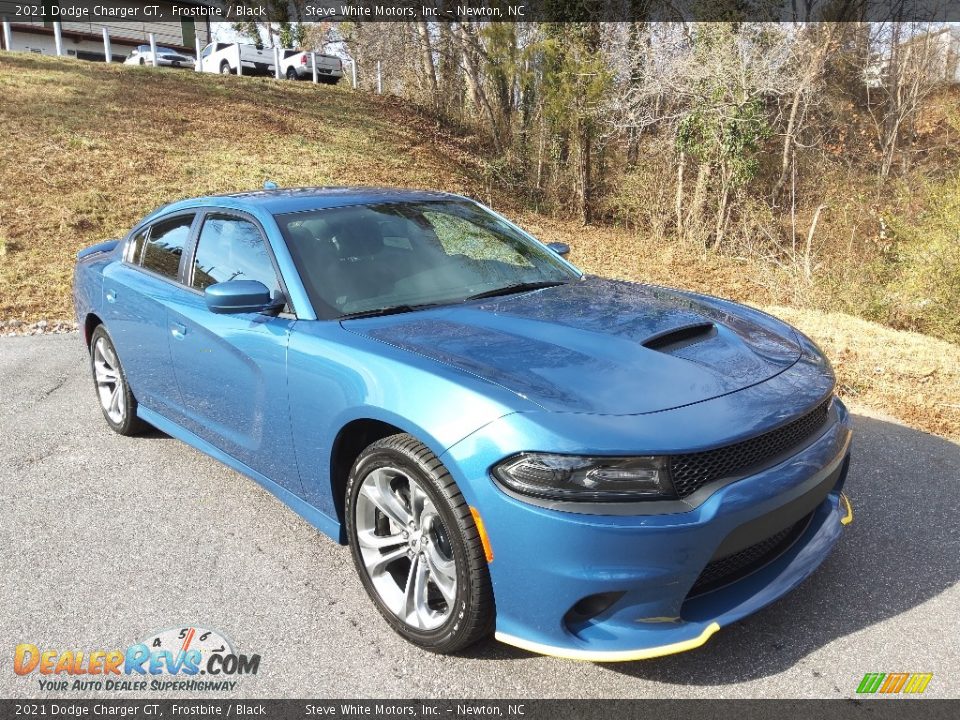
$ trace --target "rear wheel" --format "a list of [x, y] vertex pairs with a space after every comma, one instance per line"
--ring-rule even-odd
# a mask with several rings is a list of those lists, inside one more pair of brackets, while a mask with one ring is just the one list
[[286, 76], [288, 80], [294, 80], [294, 81], [299, 79], [298, 75], [295, 69], [291, 67], [286, 71]]
[[132, 392], [111, 339], [103, 325], [99, 325], [93, 332], [91, 338], [91, 367], [97, 395], [104, 416], [109, 426], [117, 433], [127, 436], [134, 435], [147, 429], [148, 425], [136, 416], [137, 402]]
[[400, 434], [375, 442], [361, 453], [351, 472], [346, 491], [346, 521], [353, 559], [361, 580], [383, 617], [399, 635], [426, 649], [441, 653], [458, 652], [491, 632], [494, 619], [494, 600], [483, 547], [468, 505], [448, 472], [429, 449], [410, 435]]

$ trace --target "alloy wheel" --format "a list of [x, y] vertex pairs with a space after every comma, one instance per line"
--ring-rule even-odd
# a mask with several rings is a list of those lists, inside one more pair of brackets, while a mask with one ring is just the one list
[[125, 418], [126, 406], [123, 379], [120, 369], [120, 365], [114, 350], [104, 338], [100, 337], [96, 341], [94, 348], [94, 372], [98, 396], [102, 407], [108, 418], [115, 424], [121, 424]]
[[380, 600], [391, 612], [412, 629], [426, 631], [438, 628], [452, 616], [457, 590], [457, 568], [449, 536], [435, 505], [418, 481], [395, 467], [381, 467], [373, 470], [364, 478], [355, 505], [355, 524], [357, 540], [364, 567]]

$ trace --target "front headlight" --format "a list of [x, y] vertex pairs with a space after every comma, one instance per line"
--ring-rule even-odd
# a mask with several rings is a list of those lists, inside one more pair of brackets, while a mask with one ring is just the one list
[[589, 457], [534, 453], [522, 453], [496, 464], [492, 470], [493, 476], [508, 488], [520, 493], [542, 498], [573, 501], [620, 502], [677, 498], [670, 480], [667, 458], [651, 456], [631, 457]]

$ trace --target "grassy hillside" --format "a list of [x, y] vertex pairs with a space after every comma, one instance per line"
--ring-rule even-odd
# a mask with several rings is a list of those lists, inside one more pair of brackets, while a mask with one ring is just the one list
[[0, 313], [67, 316], [71, 261], [77, 249], [101, 239], [123, 234], [135, 220], [163, 203], [195, 195], [258, 188], [269, 178], [282, 185], [377, 184], [441, 187], [466, 192], [474, 189], [468, 180], [477, 173], [470, 156], [457, 143], [435, 136], [417, 115], [389, 99], [351, 93], [340, 88], [248, 78], [222, 77], [169, 70], [53, 60], [31, 54], [0, 54], [0, 126], [4, 127], [3, 157], [0, 168], [0, 235], [5, 247]]
[[[488, 183], [483, 149], [473, 139], [439, 133], [434, 122], [396, 99], [325, 86], [60, 60], [28, 54], [0, 53], [0, 124], [4, 133], [0, 162], [0, 318], [29, 320], [70, 318], [70, 277], [77, 249], [122, 233], [147, 212], [172, 200], [204, 194], [258, 188], [268, 178], [282, 185], [390, 185], [448, 190], [474, 196], [514, 218], [544, 240], [564, 240], [574, 247], [572, 259], [588, 272], [684, 287], [768, 307], [781, 297], [770, 269], [758, 263], [702, 253], [682, 244], [662, 245], [620, 230], [584, 227], [531, 212]], [[960, 347], [837, 314], [827, 316], [804, 309], [803, 296], [797, 296], [794, 308], [775, 309], [824, 344], [838, 366], [845, 395], [930, 431], [960, 439]]]

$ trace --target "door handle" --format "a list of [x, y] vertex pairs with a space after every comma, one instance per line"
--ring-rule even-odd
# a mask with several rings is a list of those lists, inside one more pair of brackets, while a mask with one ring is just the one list
[[105, 297], [106, 300], [111, 303], [115, 303], [118, 297], [116, 291], [111, 289], [106, 292]]
[[175, 322], [171, 324], [171, 334], [174, 336], [172, 337], [183, 340], [187, 332], [186, 326], [180, 323]]

